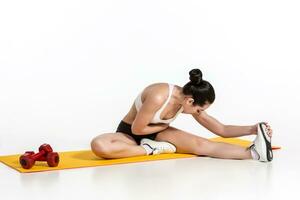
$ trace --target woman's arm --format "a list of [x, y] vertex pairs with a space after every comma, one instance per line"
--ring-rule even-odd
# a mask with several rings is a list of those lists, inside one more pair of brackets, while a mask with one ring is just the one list
[[167, 128], [170, 125], [161, 123], [159, 124], [151, 124], [151, 120], [153, 117], [155, 112], [160, 109], [160, 108], [164, 102], [164, 99], [157, 95], [153, 95], [146, 98], [140, 109], [137, 113], [134, 121], [133, 121], [131, 129], [133, 134], [138, 135], [145, 135], [161, 131]]
[[203, 126], [215, 134], [225, 138], [228, 137], [236, 137], [248, 135], [256, 134], [256, 125], [250, 126], [241, 126], [229, 125], [225, 125], [220, 122], [216, 119], [209, 115], [204, 111], [203, 111], [199, 114], [193, 114], [193, 117]]
[[157, 132], [159, 132], [168, 128], [169, 126], [169, 124], [150, 124], [148, 125], [142, 129], [133, 133], [133, 134], [138, 135], [145, 135]]
[[225, 125], [224, 135], [227, 137], [237, 137], [241, 136], [252, 135], [257, 133], [257, 129], [256, 126], [252, 125], [248, 126], [244, 126], [230, 125]]

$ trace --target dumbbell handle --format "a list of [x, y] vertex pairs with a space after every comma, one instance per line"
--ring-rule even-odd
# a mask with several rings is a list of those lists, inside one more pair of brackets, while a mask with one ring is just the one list
[[46, 154], [47, 153], [43, 150], [41, 150], [41, 151], [35, 154], [29, 156], [33, 159], [35, 160], [39, 160], [37, 159], [39, 158]]

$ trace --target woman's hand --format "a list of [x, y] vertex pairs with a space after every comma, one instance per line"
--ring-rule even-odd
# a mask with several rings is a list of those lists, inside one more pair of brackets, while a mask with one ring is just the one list
[[[272, 137], [273, 131], [268, 123], [269, 122], [262, 122], [266, 124], [268, 133], [267, 134], [271, 137]], [[257, 135], [257, 128], [259, 123], [256, 124], [252, 126], [252, 131], [251, 129], [252, 134]]]

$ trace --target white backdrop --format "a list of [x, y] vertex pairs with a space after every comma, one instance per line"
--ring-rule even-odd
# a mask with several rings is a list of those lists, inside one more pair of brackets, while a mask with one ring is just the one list
[[[249, 1], [211, 1], [187, 0], [183, 1], [165, 0], [150, 1], [132, 0], [89, 1], [85, 0], [33, 1], [10, 0], [0, 2], [0, 154], [21, 153], [25, 150], [36, 150], [39, 145], [45, 142], [50, 143], [57, 151], [89, 148], [89, 143], [92, 138], [101, 133], [114, 131], [119, 122], [129, 109], [136, 95], [146, 86], [154, 82], [168, 82], [182, 86], [188, 81], [188, 71], [193, 68], [200, 68], [204, 75], [204, 79], [210, 81], [216, 92], [216, 102], [206, 111], [225, 124], [242, 125], [251, 125], [263, 120], [268, 121], [274, 130], [273, 142], [286, 147], [296, 147], [300, 129], [296, 121], [299, 114], [299, 62], [300, 48], [299, 7], [295, 1], [265, 1], [261, 0]], [[182, 114], [172, 125], [203, 137], [213, 136], [209, 131], [201, 127], [191, 116]]]

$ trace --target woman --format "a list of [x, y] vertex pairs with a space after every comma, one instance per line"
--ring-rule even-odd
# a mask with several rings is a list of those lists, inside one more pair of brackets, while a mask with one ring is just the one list
[[[202, 79], [202, 72], [198, 69], [194, 69], [189, 72], [190, 80], [183, 88], [176, 85], [165, 83], [158, 83], [150, 85], [143, 90], [135, 100], [130, 110], [120, 123], [115, 133], [104, 133], [94, 138], [91, 143], [91, 148], [94, 154], [102, 158], [118, 158], [175, 152], [182, 153], [187, 153], [218, 158], [231, 159], [253, 159], [263, 161], [272, 161], [272, 155], [271, 144], [272, 128], [266, 123], [260, 123], [250, 126], [241, 126], [225, 125], [206, 113], [206, 109], [215, 101], [215, 94], [213, 86], [207, 81]], [[215, 142], [209, 140], [170, 126], [170, 123], [181, 113], [191, 114], [195, 119], [199, 123], [210, 131], [221, 137], [235, 137], [247, 135], [257, 135], [255, 140], [251, 146], [247, 148], [225, 143]]]

